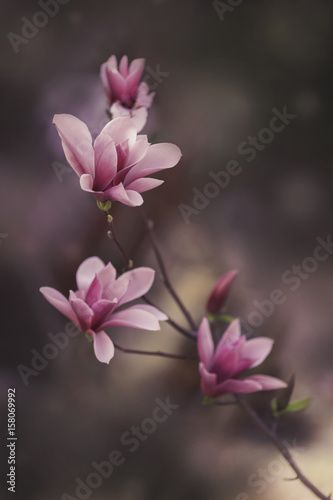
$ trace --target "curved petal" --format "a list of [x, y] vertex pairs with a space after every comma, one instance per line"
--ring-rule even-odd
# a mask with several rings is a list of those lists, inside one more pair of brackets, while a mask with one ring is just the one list
[[228, 347], [232, 345], [236, 342], [240, 340], [241, 336], [241, 332], [240, 323], [239, 319], [235, 319], [230, 324], [220, 340], [216, 348], [215, 357], [219, 356], [220, 352], [223, 348]]
[[87, 291], [95, 277], [95, 275], [101, 271], [105, 266], [104, 262], [98, 257], [94, 256], [88, 258], [82, 262], [77, 270], [76, 274], [76, 278], [78, 289], [81, 289]]
[[277, 378], [271, 376], [263, 375], [254, 375], [246, 378], [245, 380], [250, 380], [255, 382], [256, 383], [260, 384], [261, 388], [260, 390], [266, 391], [267, 390], [274, 390], [283, 388], [287, 387], [288, 384], [281, 380]]
[[167, 315], [157, 308], [153, 306], [146, 304], [140, 304], [135, 306], [136, 308], [147, 312], [153, 315], [160, 321], [165, 321], [169, 319]]
[[[138, 179], [132, 182], [127, 186], [126, 185], [126, 189], [133, 190], [139, 193], [145, 192], [149, 190], [153, 189], [159, 186], [165, 182], [162, 180], [150, 178], [141, 178], [143, 179]], [[126, 184], [126, 177], [125, 179], [125, 186]]]
[[67, 160], [77, 174], [80, 176], [85, 173], [91, 174], [94, 177], [94, 154], [91, 135], [88, 128], [84, 122], [73, 116], [68, 114], [58, 114], [54, 116], [53, 121], [61, 138], [64, 151]]
[[101, 299], [102, 295], [102, 291], [103, 291], [101, 282], [96, 274], [95, 277], [90, 285], [84, 300], [89, 306], [90, 308], [96, 302]]
[[94, 352], [98, 361], [108, 364], [113, 357], [115, 351], [113, 343], [108, 335], [104, 331], [100, 331], [96, 333], [90, 329], [89, 333], [93, 336], [94, 342]]
[[127, 76], [129, 71], [128, 66], [128, 59], [127, 55], [124, 55], [121, 59], [119, 65], [119, 72], [125, 77]]
[[92, 176], [89, 174], [84, 174], [80, 176], [80, 186], [82, 190], [89, 192], [94, 192], [93, 188], [93, 184], [94, 182]]
[[207, 370], [202, 362], [200, 363], [199, 364], [199, 371], [201, 378], [201, 389], [204, 394], [209, 397], [216, 397], [216, 386], [217, 378], [216, 374], [210, 373]]
[[91, 308], [81, 299], [77, 298], [73, 292], [71, 292], [70, 297], [70, 303], [79, 321], [80, 327], [82, 331], [86, 331], [90, 329], [92, 324], [93, 312]]
[[155, 270], [147, 267], [141, 267], [125, 272], [116, 281], [119, 285], [124, 280], [128, 282], [127, 289], [125, 293], [120, 300], [119, 305], [126, 303], [143, 296], [149, 291], [153, 283], [155, 276]]
[[[116, 278], [116, 270], [110, 261], [108, 264], [99, 271], [97, 273], [99, 279], [102, 285], [103, 289], [103, 290], [107, 290], [114, 282]], [[108, 297], [104, 296], [104, 293], [102, 297], [108, 299]]]
[[106, 198], [114, 201], [118, 201], [128, 206], [133, 206], [131, 207], [139, 206], [143, 204], [143, 199], [141, 195], [135, 191], [131, 190], [126, 190], [121, 182], [120, 184], [114, 186], [107, 190], [104, 194]]
[[79, 322], [77, 317], [72, 308], [69, 302], [60, 292], [53, 288], [49, 287], [41, 287], [39, 290], [43, 295], [46, 300], [64, 315], [68, 318], [75, 323], [76, 326], [79, 326]]
[[237, 350], [227, 347], [223, 347], [225, 348], [219, 350], [219, 354], [214, 356], [214, 360], [210, 370], [217, 374], [218, 379], [219, 383], [220, 381], [228, 379], [233, 376], [235, 372], [239, 371], [238, 366], [238, 355]]
[[93, 313], [93, 317], [92, 328], [98, 331], [103, 328], [103, 324], [109, 319], [110, 319], [113, 312], [117, 305], [117, 299], [113, 299], [112, 301], [104, 299], [100, 299], [91, 306]]
[[249, 360], [251, 364], [250, 365], [251, 368], [260, 365], [266, 358], [271, 351], [274, 343], [273, 339], [266, 337], [260, 337], [252, 339], [245, 342], [240, 349], [240, 354], [241, 358]]
[[147, 311], [141, 309], [137, 306], [133, 306], [118, 312], [113, 313], [112, 317], [107, 321], [103, 323], [102, 328], [104, 328], [107, 326], [119, 326], [135, 328], [155, 331], [160, 330], [160, 326], [158, 320], [156, 316]]
[[229, 379], [223, 382], [217, 386], [216, 391], [216, 395], [220, 395], [228, 393], [251, 393], [263, 390], [262, 389], [262, 385], [255, 380], [251, 380], [251, 376], [242, 380]]
[[210, 368], [214, 352], [214, 345], [211, 332], [209, 323], [207, 318], [203, 318], [200, 325], [198, 330], [197, 341], [199, 356], [201, 360], [205, 367]]
[[113, 139], [108, 134], [100, 133], [97, 137], [94, 144], [95, 154], [95, 167], [94, 190], [103, 190], [107, 188], [114, 178], [117, 172], [117, 151]]
[[143, 159], [134, 166], [126, 177], [126, 183], [128, 184], [136, 179], [141, 178], [162, 170], [174, 167], [179, 161], [181, 157], [181, 151], [176, 145], [168, 143], [159, 143], [161, 144], [150, 145]]
[[115, 145], [121, 144], [127, 141], [130, 147], [136, 142], [137, 131], [130, 117], [120, 117], [112, 120], [102, 129], [101, 133], [109, 135], [113, 140]]
[[148, 111], [145, 107], [141, 107], [137, 109], [133, 109], [131, 113], [131, 118], [134, 125], [138, 133], [139, 132], [144, 128], [144, 127], [146, 123], [148, 115]]
[[101, 65], [100, 72], [100, 77], [107, 94], [110, 105], [112, 101], [112, 93], [110, 84], [108, 76], [107, 66], [107, 62]]
[[130, 167], [139, 162], [145, 155], [147, 151], [150, 144], [146, 138], [141, 138], [143, 139], [137, 139], [136, 141], [131, 148], [128, 155], [125, 163], [124, 168]]
[[145, 107], [146, 108], [150, 108], [152, 104], [153, 100], [155, 96], [155, 92], [153, 92], [149, 94], [149, 87], [147, 83], [145, 82], [141, 82], [138, 86], [136, 99], [135, 108]]

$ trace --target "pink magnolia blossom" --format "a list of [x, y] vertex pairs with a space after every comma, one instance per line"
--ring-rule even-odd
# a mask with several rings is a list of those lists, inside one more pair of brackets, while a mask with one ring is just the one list
[[149, 268], [143, 267], [126, 272], [116, 279], [116, 271], [111, 263], [105, 264], [99, 257], [89, 257], [79, 267], [76, 274], [76, 279], [78, 288], [76, 292], [70, 291], [68, 300], [58, 291], [49, 287], [39, 288], [46, 300], [68, 318], [82, 331], [92, 335], [94, 343], [94, 350], [97, 360], [108, 364], [114, 355], [114, 346], [111, 340], [103, 329], [109, 326], [121, 326], [149, 330], [160, 330], [159, 321], [168, 320], [167, 316], [156, 308], [149, 305], [134, 305], [120, 311], [114, 312], [118, 307], [142, 296], [151, 288], [154, 279], [155, 271]]
[[222, 275], [215, 285], [211, 292], [206, 304], [206, 308], [207, 312], [214, 314], [218, 313], [225, 303], [229, 294], [231, 288], [236, 277], [238, 273], [238, 270], [232, 270]]
[[201, 387], [202, 391], [206, 396], [214, 398], [227, 393], [251, 393], [259, 391], [284, 388], [288, 385], [281, 380], [274, 377], [263, 375], [254, 375], [241, 379], [237, 379], [245, 370], [255, 367], [261, 364], [271, 351], [274, 341], [266, 337], [262, 337], [246, 340], [245, 336], [241, 336], [240, 323], [238, 319], [234, 320], [229, 326], [215, 348], [208, 320], [204, 318], [201, 323], [198, 332], [198, 348], [200, 361], [199, 366], [199, 370], [201, 377]]
[[98, 201], [112, 200], [117, 201], [129, 206], [139, 206], [144, 202], [140, 193], [150, 190], [162, 184], [164, 181], [146, 176], [173, 167], [177, 164], [181, 156], [181, 151], [175, 144], [163, 143], [151, 145], [145, 135], [137, 135], [137, 131], [130, 118], [117, 118], [109, 122], [97, 137], [93, 145], [91, 135], [86, 125], [76, 117], [67, 114], [55, 115], [53, 120], [61, 139], [66, 159], [80, 178], [80, 186], [85, 191], [91, 192]]
[[119, 64], [119, 70], [116, 57], [113, 54], [101, 67], [100, 74], [103, 84], [107, 93], [113, 118], [124, 116], [131, 116], [138, 131], [142, 130], [147, 118], [147, 110], [151, 106], [155, 93], [149, 93], [149, 87], [146, 82], [139, 83], [145, 64], [145, 59], [134, 59], [129, 66], [127, 56], [123, 56]]

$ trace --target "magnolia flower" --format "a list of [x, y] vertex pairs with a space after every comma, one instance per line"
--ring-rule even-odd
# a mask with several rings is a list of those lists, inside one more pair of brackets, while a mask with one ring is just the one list
[[137, 135], [137, 131], [130, 118], [116, 118], [108, 123], [97, 137], [93, 145], [91, 135], [86, 125], [76, 117], [67, 114], [55, 115], [53, 120], [61, 139], [66, 159], [80, 178], [80, 186], [85, 191], [91, 192], [98, 201], [112, 200], [119, 201], [128, 206], [139, 206], [144, 202], [140, 193], [150, 190], [162, 184], [164, 181], [146, 177], [150, 174], [173, 167], [177, 164], [181, 156], [180, 148], [170, 143], [150, 144], [145, 135]]
[[111, 340], [103, 329], [109, 326], [121, 326], [149, 330], [160, 330], [159, 321], [168, 320], [167, 316], [156, 308], [149, 305], [135, 305], [119, 311], [115, 312], [118, 307], [142, 296], [151, 288], [154, 279], [155, 271], [149, 268], [143, 267], [126, 272], [116, 279], [116, 271], [111, 263], [105, 264], [99, 257], [89, 257], [79, 267], [76, 274], [76, 279], [78, 288], [76, 292], [70, 291], [68, 300], [58, 291], [49, 287], [39, 288], [46, 300], [68, 318], [83, 332], [90, 334], [93, 338], [95, 355], [100, 362], [108, 363], [114, 355], [114, 346]]
[[238, 270], [232, 270], [223, 275], [217, 282], [211, 292], [206, 304], [206, 308], [207, 312], [214, 314], [218, 313], [223, 306], [226, 301], [231, 288], [236, 277], [238, 273]]
[[229, 326], [215, 348], [208, 320], [204, 318], [201, 323], [198, 332], [198, 348], [200, 361], [199, 370], [201, 377], [201, 387], [202, 391], [206, 396], [214, 398], [227, 393], [249, 393], [266, 390], [278, 389], [287, 387], [287, 384], [281, 380], [274, 377], [263, 375], [253, 375], [239, 380], [238, 376], [246, 370], [257, 366], [261, 364], [271, 351], [274, 341], [266, 337], [262, 337], [246, 340], [245, 336], [241, 336], [240, 323], [238, 319], [233, 321]]
[[134, 59], [128, 67], [128, 56], [123, 56], [119, 64], [119, 70], [116, 57], [113, 55], [101, 66], [100, 75], [104, 86], [107, 93], [113, 118], [124, 116], [130, 116], [139, 132], [145, 124], [147, 117], [147, 109], [151, 106], [155, 93], [149, 93], [149, 87], [146, 82], [139, 83], [145, 64], [145, 59]]

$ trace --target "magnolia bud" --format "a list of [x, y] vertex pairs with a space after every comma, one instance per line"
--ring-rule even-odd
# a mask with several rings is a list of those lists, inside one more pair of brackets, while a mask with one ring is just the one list
[[206, 304], [206, 309], [208, 313], [214, 314], [218, 313], [225, 303], [228, 296], [229, 292], [238, 273], [238, 270], [231, 270], [222, 276], [215, 285], [211, 292]]

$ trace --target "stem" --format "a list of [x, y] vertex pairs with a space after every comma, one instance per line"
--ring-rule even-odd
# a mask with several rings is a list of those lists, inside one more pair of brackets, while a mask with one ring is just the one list
[[[170, 318], [167, 318], [169, 319], [165, 321], [169, 324], [180, 333], [185, 336], [185, 337], [190, 339], [196, 341], [196, 335], [187, 330]], [[155, 307], [156, 307], [152, 301], [145, 296], [141, 297], [146, 303]]]
[[108, 227], [109, 225], [108, 237], [113, 240], [124, 262], [127, 271], [133, 267], [133, 260], [129, 259], [127, 255], [119, 241], [116, 235], [113, 222], [112, 217], [109, 212], [109, 211], [105, 212], [105, 213], [107, 217]]
[[136, 354], [146, 355], [151, 356], [156, 356], [168, 358], [172, 359], [185, 360], [191, 360], [198, 361], [198, 357], [196, 356], [192, 356], [180, 355], [162, 352], [160, 351], [147, 351], [128, 349], [121, 346], [113, 342], [115, 348], [125, 353]]
[[163, 282], [186, 318], [192, 330], [196, 331], [197, 329], [196, 325], [194, 321], [189, 312], [181, 300], [173, 287], [171, 283], [160, 251], [158, 245], [156, 236], [154, 230], [154, 226], [153, 221], [148, 218], [143, 208], [141, 208], [141, 214], [149, 234], [153, 250], [159, 267], [162, 275]]
[[253, 421], [259, 428], [271, 441], [281, 453], [286, 460], [289, 464], [291, 468], [295, 471], [296, 475], [296, 479], [298, 479], [315, 495], [319, 498], [323, 500], [331, 500], [331, 496], [326, 496], [317, 488], [312, 483], [301, 471], [296, 463], [293, 458], [287, 447], [282, 443], [276, 435], [274, 431], [270, 430], [268, 426], [263, 422], [259, 416], [253, 409], [245, 400], [241, 395], [235, 393], [235, 396], [240, 405], [241, 405]]

